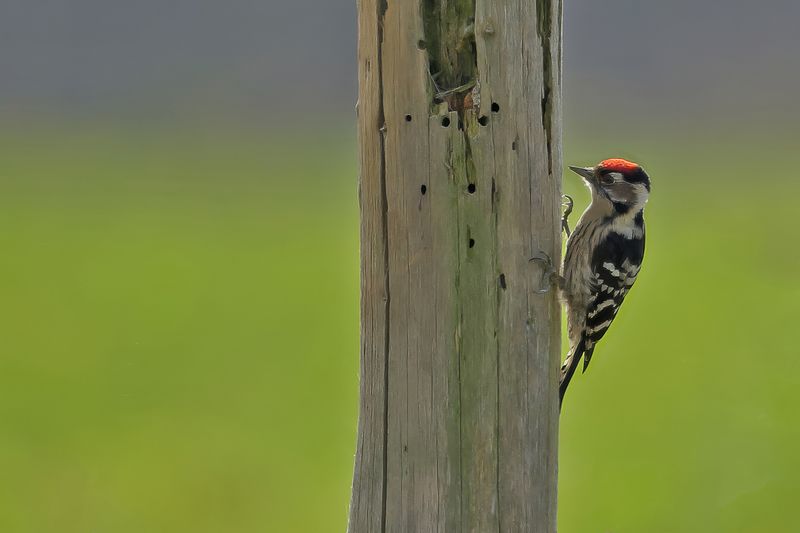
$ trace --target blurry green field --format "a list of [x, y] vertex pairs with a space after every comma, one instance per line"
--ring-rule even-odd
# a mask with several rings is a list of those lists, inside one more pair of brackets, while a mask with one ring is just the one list
[[[155, 134], [91, 129], [3, 133], [0, 181], [0, 532], [334, 532], [345, 527], [356, 425], [358, 352], [358, 223], [354, 142], [351, 136], [275, 139], [258, 136], [165, 132]], [[750, 147], [718, 148], [714, 154], [691, 146], [640, 145], [625, 153], [609, 153], [606, 146], [568, 144], [567, 161], [583, 165], [616, 154], [645, 161], [654, 181], [645, 269], [613, 328], [598, 349], [589, 372], [575, 380], [562, 417], [560, 472], [560, 532], [567, 533], [800, 532], [793, 506], [800, 487], [799, 427], [800, 373], [794, 318], [800, 291], [794, 217], [787, 205], [800, 191], [799, 183], [777, 177], [791, 160], [792, 151], [774, 148], [767, 163], [736, 156]], [[564, 180], [580, 207], [588, 200], [574, 178]], [[780, 182], [765, 188], [766, 175]]]
[[324, 147], [312, 158], [292, 159], [283, 143], [261, 139], [204, 139], [173, 134], [154, 137], [94, 132], [81, 135], [58, 133], [3, 140], [0, 209], [0, 347], [0, 532], [187, 532], [340, 531], [346, 519], [357, 407], [358, 277], [357, 206], [352, 144], [339, 144], [328, 154]]

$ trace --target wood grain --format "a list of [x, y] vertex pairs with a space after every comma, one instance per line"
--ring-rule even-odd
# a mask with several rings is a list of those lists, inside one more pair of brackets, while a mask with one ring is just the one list
[[[558, 262], [560, 251], [561, 118], [560, 114], [561, 0], [476, 0], [474, 4], [461, 0], [444, 10], [436, 1], [383, 3], [379, 0], [359, 0], [359, 107], [362, 299], [361, 402], [349, 532], [555, 532], [558, 416], [557, 375], [560, 353], [560, 313], [555, 293], [537, 294], [540, 266], [527, 260], [539, 249]], [[462, 82], [460, 69], [476, 77], [463, 94], [456, 92], [443, 102], [435, 95], [454, 88], [434, 81], [442, 78], [429, 70], [451, 56], [448, 78]], [[425, 29], [440, 28], [435, 51], [427, 50]], [[469, 46], [472, 54], [449, 53], [448, 46]], [[457, 39], [459, 24], [469, 24]], [[462, 66], [471, 56], [475, 65]]]

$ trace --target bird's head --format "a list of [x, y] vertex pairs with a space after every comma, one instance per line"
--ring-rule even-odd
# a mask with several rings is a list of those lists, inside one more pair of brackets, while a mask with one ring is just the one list
[[619, 213], [638, 212], [643, 208], [649, 198], [650, 188], [650, 179], [640, 165], [623, 159], [614, 158], [602, 161], [594, 167], [568, 167], [574, 172], [581, 176], [591, 189], [593, 201], [608, 202]]

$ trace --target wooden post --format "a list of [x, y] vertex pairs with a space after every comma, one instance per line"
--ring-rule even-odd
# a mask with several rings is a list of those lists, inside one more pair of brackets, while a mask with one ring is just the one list
[[560, 310], [555, 291], [538, 294], [543, 267], [528, 260], [539, 250], [560, 261], [561, 105], [561, 0], [359, 0], [359, 106], [362, 298], [361, 307], [361, 405], [349, 532], [556, 532], [558, 402], [557, 381], [560, 356]]

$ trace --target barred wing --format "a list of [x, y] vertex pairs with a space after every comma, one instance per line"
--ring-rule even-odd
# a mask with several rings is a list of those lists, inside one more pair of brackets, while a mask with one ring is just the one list
[[605, 242], [596, 248], [591, 264], [594, 277], [594, 291], [591, 303], [588, 307], [584, 335], [586, 352], [584, 358], [584, 371], [588, 365], [594, 346], [604, 335], [613, 321], [627, 293], [633, 285], [641, 267], [644, 251], [644, 234], [632, 238], [612, 231], [608, 235]]

